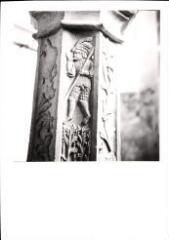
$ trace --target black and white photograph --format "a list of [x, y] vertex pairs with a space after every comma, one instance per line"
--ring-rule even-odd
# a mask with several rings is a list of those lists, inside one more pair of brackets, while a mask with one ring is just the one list
[[160, 10], [140, 10], [130, 11], [126, 9], [115, 11], [90, 11], [40, 12], [36, 11], [30, 12], [30, 17], [38, 31], [32, 35], [38, 42], [36, 85], [34, 91], [34, 102], [30, 142], [27, 161], [105, 161], [109, 160], [116, 161], [159, 161], [159, 90], [160, 74], [159, 70], [160, 62]]
[[[159, 161], [159, 97], [160, 69], [160, 10], [126, 10], [96, 11], [32, 11], [25, 13], [25, 19], [29, 17], [34, 34], [21, 20], [13, 23], [14, 30], [17, 34], [13, 36], [13, 49], [18, 52], [18, 61], [25, 65], [28, 57], [26, 55], [32, 55], [34, 75], [30, 76], [35, 82], [32, 88], [30, 103], [32, 104], [31, 121], [29, 120], [30, 129], [27, 133], [29, 140], [25, 147], [26, 161], [147, 161]], [[23, 79], [30, 69], [26, 69], [19, 77]], [[17, 75], [20, 70], [19, 64], [16, 68]], [[19, 55], [23, 54], [22, 60]], [[26, 35], [22, 40], [22, 35]], [[31, 61], [31, 56], [28, 60]]]
[[166, 2], [154, 1], [28, 1], [14, 2], [2, 2], [1, 11], [1, 67], [2, 85], [1, 116], [2, 202], [2, 240], [148, 240], [168, 240], [169, 214], [169, 193], [167, 189], [169, 177], [168, 148], [169, 135], [168, 130], [168, 65], [169, 57], [168, 48], [169, 36], [168, 19], [169, 7]]

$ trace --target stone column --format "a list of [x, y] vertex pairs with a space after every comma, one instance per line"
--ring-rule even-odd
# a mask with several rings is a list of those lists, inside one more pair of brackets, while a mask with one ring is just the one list
[[35, 27], [38, 31], [33, 37], [37, 39], [39, 45], [38, 49], [37, 66], [34, 95], [32, 122], [28, 155], [28, 161], [85, 161], [120, 160], [120, 143], [118, 123], [118, 112], [116, 80], [114, 76], [115, 66], [115, 57], [118, 50], [123, 42], [123, 34], [130, 20], [135, 16], [136, 12], [123, 11], [95, 12], [31, 12], [31, 16]]

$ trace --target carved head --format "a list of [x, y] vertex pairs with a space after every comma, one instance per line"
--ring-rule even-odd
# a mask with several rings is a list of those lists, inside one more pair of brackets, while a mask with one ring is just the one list
[[74, 61], [77, 61], [81, 59], [86, 59], [88, 56], [92, 48], [92, 37], [87, 37], [89, 38], [84, 38], [79, 40], [74, 46], [72, 50], [71, 50], [73, 54], [73, 57]]

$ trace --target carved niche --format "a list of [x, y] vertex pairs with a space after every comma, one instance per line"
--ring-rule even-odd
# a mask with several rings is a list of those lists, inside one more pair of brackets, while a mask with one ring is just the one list
[[40, 57], [40, 64], [38, 88], [38, 96], [36, 108], [36, 113], [34, 121], [33, 138], [30, 160], [28, 156], [28, 161], [33, 159], [35, 161], [53, 161], [54, 157], [54, 127], [55, 117], [52, 108], [56, 90], [54, 86], [54, 79], [57, 74], [57, 67], [56, 60], [58, 52], [56, 47], [51, 43], [53, 42], [48, 38], [42, 40], [41, 46]]
[[[94, 73], [94, 46], [92, 37], [87, 37], [79, 40], [75, 43], [70, 52], [66, 54], [66, 72], [69, 79], [71, 83], [66, 94], [67, 106], [67, 115], [65, 121], [63, 122], [62, 137], [62, 148], [61, 161], [90, 161], [91, 147], [91, 136], [90, 121], [91, 117], [90, 104], [90, 95]], [[77, 116], [75, 111], [78, 106], [81, 114], [81, 120], [78, 125], [75, 120]]]
[[[112, 54], [112, 50], [111, 52], [109, 47], [107, 49], [105, 45], [103, 52], [102, 50], [102, 76], [100, 80], [99, 89], [99, 102], [100, 106], [99, 123], [99, 129], [98, 150], [98, 154], [99, 160], [116, 160], [116, 103], [116, 96], [116, 87], [114, 75], [114, 57]], [[105, 43], [107, 44], [108, 39]]]

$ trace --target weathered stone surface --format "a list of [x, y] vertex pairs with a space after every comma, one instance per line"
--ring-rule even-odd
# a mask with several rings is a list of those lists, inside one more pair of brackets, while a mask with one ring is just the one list
[[[34, 105], [28, 161], [91, 161], [120, 160], [122, 148], [122, 160], [135, 160], [137, 155], [137, 161], [146, 155], [147, 160], [151, 160], [151, 151], [158, 143], [153, 141], [153, 135], [157, 140], [157, 124], [152, 120], [156, 110], [153, 108], [154, 104], [154, 96], [151, 89], [141, 92], [137, 101], [138, 96], [134, 96], [127, 95], [122, 98], [122, 120], [126, 125], [127, 132], [122, 132], [122, 137], [120, 137], [118, 125], [119, 118], [117, 104], [119, 95], [117, 89], [117, 85], [116, 78], [114, 74], [116, 70], [116, 57], [123, 41], [124, 32], [129, 22], [135, 15], [137, 11], [117, 11], [101, 12], [98, 11], [94, 12], [32, 12], [31, 14], [34, 20], [34, 24], [38, 31], [34, 36], [39, 42], [39, 46], [37, 70], [35, 89]], [[135, 131], [133, 127], [145, 130], [138, 132], [137, 136], [131, 136], [131, 132]], [[151, 146], [147, 146], [148, 150], [144, 149], [145, 137]], [[135, 121], [135, 125], [130, 128], [130, 121]], [[153, 99], [145, 103], [149, 96]], [[139, 101], [139, 120], [137, 106]]]
[[55, 142], [56, 120], [57, 103], [58, 93], [57, 91], [59, 83], [59, 69], [60, 61], [59, 63], [60, 47], [60, 36], [59, 38], [60, 33], [56, 33], [58, 34], [41, 40], [39, 48], [38, 58], [37, 75], [35, 88], [34, 109], [33, 113], [31, 133], [30, 140], [30, 144], [28, 157], [28, 161], [53, 161], [55, 152]]

